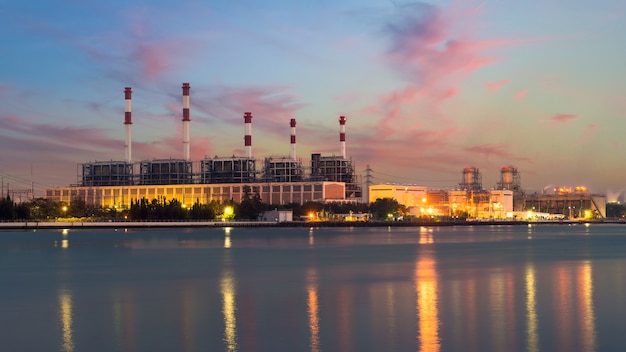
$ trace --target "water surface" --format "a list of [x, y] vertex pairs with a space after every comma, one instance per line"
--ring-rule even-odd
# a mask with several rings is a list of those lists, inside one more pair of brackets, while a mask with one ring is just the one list
[[74, 231], [0, 231], [0, 349], [19, 351], [422, 351], [622, 351], [626, 334], [626, 226], [589, 225], [481, 226], [360, 228], [283, 228], [111, 229]]

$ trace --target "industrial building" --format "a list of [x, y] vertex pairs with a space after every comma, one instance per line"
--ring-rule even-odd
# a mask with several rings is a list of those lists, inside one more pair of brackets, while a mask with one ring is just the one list
[[[361, 185], [355, 172], [352, 160], [346, 157], [345, 115], [339, 117], [340, 132], [339, 137], [340, 156], [315, 154], [311, 155], [311, 165], [308, 174], [296, 153], [296, 119], [289, 121], [291, 150], [290, 156], [273, 156], [264, 158], [261, 170], [257, 169], [257, 161], [252, 154], [252, 112], [244, 112], [244, 156], [220, 157], [207, 158], [197, 161], [190, 160], [190, 83], [182, 83], [183, 158], [142, 160], [138, 162], [132, 160], [132, 90], [129, 86], [124, 89], [125, 105], [124, 123], [125, 129], [125, 161], [97, 161], [80, 164], [77, 185], [46, 190], [46, 197], [57, 201], [70, 202], [77, 197], [90, 204], [108, 207], [128, 207], [132, 201], [143, 198], [150, 199], [161, 197], [176, 199], [185, 205], [198, 201], [203, 204], [212, 200], [228, 200], [241, 201], [243, 186], [249, 186], [253, 194], [259, 193], [263, 202], [271, 204], [302, 203], [309, 201], [344, 201], [354, 202], [361, 201]], [[338, 189], [342, 190], [342, 195], [337, 194]]]
[[229, 201], [240, 202], [246, 195], [247, 190], [252, 195], [259, 194], [262, 202], [269, 204], [288, 204], [292, 203], [303, 204], [310, 201], [321, 202], [345, 202], [345, 184], [340, 182], [314, 182], [273, 183], [219, 184], [178, 184], [117, 186], [100, 186], [96, 187], [76, 186], [51, 189], [47, 190], [46, 197], [54, 201], [70, 203], [76, 199], [84, 200], [86, 204], [105, 208], [126, 209], [133, 203], [144, 198], [150, 200], [154, 199], [177, 200], [185, 207], [191, 207], [194, 203], [207, 204], [213, 201], [225, 202]]
[[[124, 91], [125, 102], [124, 123], [125, 129], [124, 160], [98, 161], [79, 164], [77, 185], [46, 190], [46, 197], [67, 203], [79, 198], [90, 204], [106, 207], [127, 208], [133, 201], [145, 198], [149, 200], [161, 197], [169, 200], [176, 199], [186, 206], [199, 202], [203, 204], [214, 200], [239, 202], [249, 189], [253, 195], [258, 193], [263, 202], [271, 204], [303, 203], [308, 201], [331, 202], [361, 202], [363, 194], [361, 183], [353, 162], [346, 154], [346, 116], [339, 116], [339, 155], [311, 154], [310, 164], [305, 166], [296, 153], [296, 119], [289, 120], [291, 150], [289, 156], [269, 156], [259, 160], [252, 155], [252, 112], [244, 112], [244, 156], [216, 157], [190, 161], [190, 84], [182, 83], [182, 134], [183, 156], [179, 159], [159, 159], [132, 161], [132, 88], [126, 87]], [[366, 201], [373, 202], [380, 198], [392, 198], [408, 208], [412, 214], [420, 216], [441, 216], [506, 219], [520, 218], [521, 214], [558, 214], [568, 218], [606, 217], [606, 196], [589, 193], [584, 187], [555, 189], [553, 194], [524, 194], [519, 170], [513, 165], [504, 165], [500, 170], [500, 181], [490, 190], [484, 190], [480, 170], [473, 166], [463, 167], [461, 182], [452, 189], [428, 189], [422, 186], [408, 185], [369, 185]]]
[[521, 175], [515, 166], [505, 165], [500, 170], [500, 180], [495, 188], [487, 191], [482, 186], [482, 178], [478, 168], [470, 166], [463, 168], [461, 181], [458, 188], [450, 190], [431, 190], [424, 186], [379, 184], [369, 186], [369, 202], [374, 202], [380, 198], [391, 198], [407, 208], [411, 214], [419, 217], [426, 216], [442, 216], [481, 219], [521, 220], [566, 219], [581, 219], [602, 218], [606, 217], [606, 195], [592, 194], [583, 185], [574, 188], [562, 187], [555, 188], [553, 194], [542, 193], [526, 194], [521, 187]]

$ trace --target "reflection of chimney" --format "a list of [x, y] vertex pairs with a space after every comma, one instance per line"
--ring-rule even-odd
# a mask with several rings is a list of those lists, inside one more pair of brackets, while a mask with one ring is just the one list
[[291, 133], [291, 148], [290, 157], [292, 160], [296, 160], [296, 120], [292, 118], [290, 121]]
[[190, 125], [189, 93], [190, 89], [190, 83], [183, 83], [182, 87], [183, 93], [183, 146], [183, 150], [185, 162], [190, 160]]
[[345, 132], [345, 126], [346, 120], [345, 116], [341, 116], [339, 117], [340, 129], [340, 152], [341, 157], [345, 159], [346, 157], [346, 153]]
[[124, 120], [125, 128], [125, 160], [127, 163], [131, 163], [131, 127], [132, 123], [131, 110], [131, 102], [132, 90], [130, 87], [126, 87], [124, 92], [125, 94], [125, 122]]
[[244, 116], [245, 128], [245, 134], [244, 138], [245, 146], [245, 153], [247, 158], [252, 158], [252, 152], [251, 148], [252, 142], [252, 134], [251, 136], [252, 126], [251, 128], [252, 123], [251, 121], [253, 116], [251, 112], [245, 112], [243, 118]]

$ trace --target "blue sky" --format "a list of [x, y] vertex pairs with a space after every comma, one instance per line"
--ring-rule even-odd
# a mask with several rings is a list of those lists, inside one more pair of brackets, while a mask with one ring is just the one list
[[0, 44], [3, 49], [0, 61], [0, 175], [17, 185], [33, 176], [40, 187], [75, 184], [80, 163], [124, 159], [124, 86], [133, 88], [133, 160], [182, 158], [182, 82], [191, 84], [191, 154], [193, 161], [209, 156], [243, 155], [243, 112], [253, 112], [253, 156], [289, 155], [289, 118], [297, 118], [297, 155], [308, 165], [311, 153], [340, 154], [338, 116], [346, 115], [347, 152], [360, 173], [370, 164], [375, 182], [409, 183], [447, 189], [459, 184], [464, 166], [479, 167], [485, 188], [496, 186], [502, 165], [515, 165], [520, 172], [523, 188], [532, 192], [555, 186], [587, 185], [593, 192], [606, 193], [611, 200], [626, 189], [624, 160], [626, 121], [626, 44], [621, 37], [626, 31], [626, 3], [618, 1], [591, 3], [560, 0], [515, 2], [505, 1], [441, 1], [419, 2], [389, 1], [119, 1], [95, 2], [73, 1], [0, 1]]

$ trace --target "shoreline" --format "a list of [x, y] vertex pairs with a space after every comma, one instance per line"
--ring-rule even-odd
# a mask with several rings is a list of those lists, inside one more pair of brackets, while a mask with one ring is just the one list
[[79, 221], [71, 222], [47, 222], [33, 221], [11, 222], [0, 222], [0, 230], [58, 229], [88, 229], [111, 228], [194, 228], [207, 227], [211, 228], [232, 227], [387, 227], [392, 226], [396, 227], [445, 226], [482, 226], [505, 225], [559, 225], [592, 224], [626, 224], [626, 222], [617, 220], [555, 220], [533, 221], [459, 221], [399, 221], [395, 222], [381, 221], [355, 222], [306, 222], [300, 221], [286, 222], [236, 221], [133, 221], [83, 222]]

